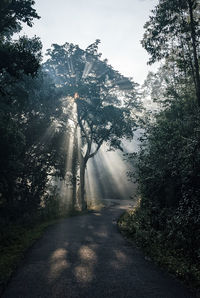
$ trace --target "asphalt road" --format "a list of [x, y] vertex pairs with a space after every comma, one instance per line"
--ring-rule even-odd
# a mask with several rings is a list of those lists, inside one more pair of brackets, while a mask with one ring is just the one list
[[158, 268], [150, 261], [146, 260], [142, 253], [135, 247], [124, 239], [118, 231], [116, 220], [119, 215], [128, 207], [130, 202], [126, 201], [118, 201], [118, 203], [114, 202], [110, 207], [104, 209], [100, 212], [95, 212], [81, 216], [77, 216], [65, 219], [53, 226], [49, 227], [41, 239], [30, 249], [21, 265], [12, 278], [3, 296], [5, 298], [56, 298], [69, 297], [86, 298], [104, 298], [108, 297], [121, 298], [129, 297], [132, 298], [190, 298], [195, 297], [181, 283]]

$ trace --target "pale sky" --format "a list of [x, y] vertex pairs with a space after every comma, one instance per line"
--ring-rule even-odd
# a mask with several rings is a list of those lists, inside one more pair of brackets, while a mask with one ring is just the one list
[[44, 51], [51, 46], [52, 43], [62, 44], [66, 42], [77, 44], [83, 49], [93, 42], [97, 39], [101, 39], [100, 51], [113, 67], [124, 75], [133, 77], [134, 81], [142, 84], [149, 70], [155, 70], [155, 66], [151, 67], [146, 65], [148, 59], [148, 55], [142, 47], [140, 43], [144, 32], [143, 26], [148, 19], [150, 12], [158, 2], [158, 0], [35, 0], [35, 7], [41, 18], [40, 20], [35, 20], [32, 29], [25, 26], [22, 33], [31, 36], [36, 35], [41, 37]]

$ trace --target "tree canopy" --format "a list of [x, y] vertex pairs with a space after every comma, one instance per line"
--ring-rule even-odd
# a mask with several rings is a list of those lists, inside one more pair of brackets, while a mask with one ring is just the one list
[[168, 58], [173, 59], [173, 64], [182, 70], [184, 77], [191, 76], [195, 87], [198, 105], [200, 105], [200, 92], [199, 59], [199, 32], [200, 28], [199, 19], [199, 1], [195, 0], [177, 0], [173, 1], [165, 0], [160, 0], [159, 3], [152, 12], [148, 22], [144, 25], [145, 33], [142, 42], [142, 44], [150, 55], [149, 63], [151, 64], [164, 58]]
[[[72, 102], [72, 106], [76, 106], [76, 113], [74, 121], [80, 130], [81, 136], [81, 152], [79, 161], [80, 167], [81, 200], [83, 205], [87, 203], [84, 200], [84, 180], [85, 170], [88, 159], [92, 158], [98, 151], [103, 143], [107, 143], [108, 146], [113, 149], [121, 149], [121, 143], [123, 138], [127, 138], [132, 139], [134, 128], [136, 121], [134, 113], [134, 108], [140, 108], [136, 96], [136, 84], [116, 71], [108, 64], [106, 60], [100, 60], [100, 54], [98, 54], [98, 48], [99, 40], [96, 40], [93, 44], [89, 45], [85, 51], [74, 45], [66, 43], [61, 46], [54, 44], [52, 49], [48, 50], [48, 54], [50, 57], [44, 65], [44, 68], [52, 78], [54, 78], [58, 87], [62, 89], [63, 96], [66, 97], [66, 102]], [[73, 110], [68, 110], [69, 116]]]
[[0, 4], [0, 39], [10, 38], [14, 33], [19, 32], [22, 28], [22, 23], [26, 23], [28, 26], [32, 27], [34, 18], [35, 19], [39, 19], [39, 17], [36, 11], [33, 7], [35, 3], [35, 1], [31, 0], [2, 0]]

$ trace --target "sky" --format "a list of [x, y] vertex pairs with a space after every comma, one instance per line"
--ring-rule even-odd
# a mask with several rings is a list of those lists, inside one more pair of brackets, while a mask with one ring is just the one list
[[77, 44], [84, 49], [97, 39], [102, 40], [99, 49], [103, 58], [107, 58], [110, 64], [124, 75], [133, 78], [135, 82], [142, 84], [149, 70], [155, 71], [157, 66], [147, 66], [148, 55], [142, 47], [140, 43], [144, 32], [143, 26], [148, 19], [151, 11], [159, 0], [35, 0], [35, 8], [41, 17], [41, 20], [35, 20], [32, 28], [24, 26], [21, 34], [25, 34], [31, 37], [35, 35], [39, 36], [42, 40], [44, 53], [53, 43], [62, 44], [66, 42]]

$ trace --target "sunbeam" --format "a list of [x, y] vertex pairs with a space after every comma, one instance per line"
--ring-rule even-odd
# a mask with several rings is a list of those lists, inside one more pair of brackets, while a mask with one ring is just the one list
[[107, 151], [107, 147], [103, 146], [95, 157], [89, 161], [86, 172], [86, 196], [88, 200], [91, 204], [99, 204], [99, 201], [107, 200], [112, 199], [127, 199], [133, 196], [134, 191], [134, 187], [127, 177], [127, 173], [130, 169], [130, 167], [124, 159], [123, 154], [120, 152]]
[[93, 62], [91, 61], [87, 61], [86, 60], [85, 65], [82, 76], [83, 79], [87, 77], [92, 69], [93, 65]]

